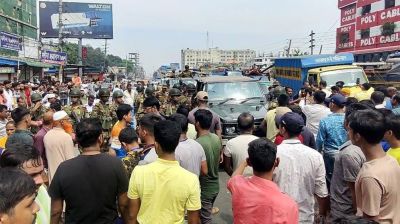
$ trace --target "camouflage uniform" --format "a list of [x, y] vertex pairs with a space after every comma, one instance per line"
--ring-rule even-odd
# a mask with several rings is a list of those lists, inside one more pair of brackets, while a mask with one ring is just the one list
[[[103, 152], [105, 152], [109, 150], [109, 140], [111, 135], [111, 131], [113, 126], [115, 122], [113, 121], [117, 120], [116, 112], [111, 105], [107, 104], [109, 103], [104, 104], [103, 102], [98, 102], [93, 108], [91, 115], [91, 117], [100, 119], [102, 126], [105, 143], [102, 147]], [[106, 97], [110, 95], [109, 91], [106, 89], [101, 89], [99, 92], [99, 96], [102, 97], [102, 96]]]
[[140, 157], [139, 152], [131, 151], [132, 152], [128, 152], [126, 157], [122, 158], [122, 161], [123, 165], [127, 172], [128, 178], [130, 177], [133, 170], [138, 164], [140, 160]]
[[[77, 123], [79, 123], [82, 119], [87, 118], [89, 117], [86, 107], [83, 106], [78, 103], [79, 104], [73, 105], [72, 104], [70, 105], [64, 106], [63, 110], [67, 113], [70, 118], [71, 118], [74, 130], [75, 130]], [[70, 96], [72, 97], [76, 97], [80, 98], [81, 96], [80, 90], [78, 89], [72, 89], [70, 92]]]
[[168, 99], [168, 93], [166, 92], [158, 91], [160, 92], [156, 92], [156, 97], [159, 101], [161, 105], [164, 104], [166, 104]]
[[192, 72], [189, 70], [185, 71], [187, 70], [183, 71], [182, 71], [180, 75], [181, 78], [191, 78], [192, 76]]
[[145, 97], [143, 93], [139, 93], [135, 98], [135, 104], [134, 102], [135, 108], [135, 113], [136, 119], [138, 122], [143, 115], [143, 104]]
[[[34, 93], [31, 97], [31, 101], [34, 102], [32, 105], [30, 109], [31, 113], [30, 112], [32, 121], [38, 121], [43, 120], [43, 116], [45, 112], [46, 113], [48, 109], [42, 105], [35, 111], [33, 111], [34, 106], [35, 108], [35, 103], [42, 100], [42, 96], [40, 94]], [[31, 127], [31, 131], [34, 135], [35, 134], [41, 129], [38, 127]]]
[[[173, 114], [175, 114], [180, 104], [181, 100], [184, 100], [181, 95], [181, 94], [180, 90], [176, 88], [172, 88], [169, 92], [169, 95], [170, 99], [166, 105], [164, 106], [166, 107], [162, 107], [162, 113], [166, 116], [170, 116]], [[178, 103], [173, 102], [171, 98], [173, 97], [180, 97], [178, 101]]]

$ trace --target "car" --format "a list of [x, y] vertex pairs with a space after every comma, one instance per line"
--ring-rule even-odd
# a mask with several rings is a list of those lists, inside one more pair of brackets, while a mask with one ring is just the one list
[[199, 79], [197, 85], [198, 91], [204, 91], [208, 93], [209, 105], [210, 110], [219, 115], [221, 119], [222, 129], [222, 136], [224, 144], [228, 140], [237, 136], [239, 132], [237, 123], [237, 119], [240, 114], [244, 112], [249, 112], [254, 116], [256, 128], [261, 124], [267, 111], [266, 103], [266, 99], [264, 95], [260, 83], [256, 80], [248, 77], [240, 76], [242, 77], [232, 76], [211, 76]]
[[167, 85], [171, 88], [176, 84], [183, 85], [181, 84], [186, 84], [186, 85], [190, 83], [196, 85], [196, 78], [164, 78], [160, 80], [160, 84], [162, 85], [166, 84]]

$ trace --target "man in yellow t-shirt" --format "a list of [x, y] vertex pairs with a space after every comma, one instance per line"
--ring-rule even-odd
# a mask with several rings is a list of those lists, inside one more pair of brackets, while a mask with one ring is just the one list
[[179, 224], [184, 223], [185, 210], [187, 210], [189, 224], [200, 222], [199, 211], [201, 209], [200, 192], [200, 186], [198, 177], [181, 167], [175, 159], [175, 149], [178, 145], [181, 131], [179, 126], [175, 123], [171, 121], [160, 121], [154, 126], [155, 148], [159, 157], [156, 161], [149, 164], [135, 167], [131, 176], [128, 192], [128, 198], [130, 199], [128, 211], [130, 220], [128, 222], [149, 223], [164, 223]]
[[363, 83], [361, 86], [362, 91], [355, 94], [354, 95], [354, 96], [359, 102], [363, 100], [370, 100], [371, 96], [371, 95], [374, 91], [374, 90], [369, 83]]
[[13, 121], [9, 121], [8, 123], [7, 121], [6, 128], [6, 133], [7, 135], [1, 138], [0, 139], [0, 154], [1, 154], [3, 150], [4, 152], [6, 141], [7, 143], [8, 136], [12, 135], [15, 131], [16, 127], [15, 126], [15, 122]]
[[391, 147], [387, 152], [387, 154], [395, 158], [399, 164], [400, 166], [400, 116], [395, 115], [391, 115], [386, 118], [386, 124], [388, 129], [384, 137]]

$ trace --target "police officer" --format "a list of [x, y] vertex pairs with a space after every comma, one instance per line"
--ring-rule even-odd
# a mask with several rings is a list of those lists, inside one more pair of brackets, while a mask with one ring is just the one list
[[163, 110], [163, 114], [166, 116], [171, 116], [171, 115], [176, 113], [176, 111], [180, 104], [179, 99], [180, 101], [181, 92], [180, 90], [176, 88], [172, 88], [169, 92], [169, 102], [165, 105], [165, 109]]
[[[46, 113], [47, 109], [42, 103], [42, 97], [41, 95], [37, 93], [33, 93], [31, 97], [31, 99], [32, 105], [30, 109], [31, 117], [32, 121], [42, 121], [44, 113]], [[31, 131], [34, 135], [35, 134], [39, 131], [39, 127], [31, 127]]]
[[117, 119], [116, 111], [112, 109], [112, 105], [109, 104], [110, 91], [107, 89], [100, 89], [99, 92], [100, 102], [95, 105], [91, 114], [92, 117], [100, 119], [102, 126], [104, 138], [104, 143], [102, 147], [103, 152], [107, 152], [109, 149], [109, 141], [111, 134], [111, 130], [113, 126]]
[[197, 91], [197, 89], [195, 85], [191, 83], [189, 83], [186, 88], [187, 90], [187, 98], [188, 98], [186, 102], [188, 102], [185, 104], [188, 104], [190, 109], [193, 109], [194, 108], [194, 104], [195, 98]]
[[168, 86], [165, 84], [163, 84], [161, 90], [157, 92], [156, 93], [156, 97], [159, 101], [161, 105], [166, 104], [168, 99]]
[[137, 95], [135, 98], [135, 102], [134, 104], [136, 120], [139, 120], [140, 118], [143, 114], [143, 102], [145, 98], [144, 93], [144, 87], [141, 85], [140, 85], [136, 87]]
[[145, 91], [145, 93], [146, 97], [153, 96], [155, 96], [155, 88], [152, 86], [148, 86]]
[[80, 102], [81, 97], [81, 93], [79, 89], [75, 88], [74, 88], [70, 90], [70, 105], [64, 106], [64, 110], [68, 115], [71, 119], [75, 131], [76, 124], [80, 122], [83, 119], [88, 117], [88, 114], [86, 108]]
[[192, 71], [189, 70], [189, 66], [187, 65], [185, 65], [185, 70], [181, 72], [180, 77], [183, 78], [189, 78], [193, 77], [192, 75]]

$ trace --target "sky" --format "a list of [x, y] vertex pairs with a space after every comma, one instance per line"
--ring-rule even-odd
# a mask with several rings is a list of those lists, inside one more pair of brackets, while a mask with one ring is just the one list
[[[87, 2], [112, 3], [113, 7], [114, 39], [108, 41], [109, 47], [107, 52], [125, 58], [129, 52], [138, 52], [140, 56], [140, 63], [150, 75], [162, 65], [181, 61], [181, 49], [207, 49], [207, 31], [209, 35], [208, 46], [223, 49], [252, 49], [259, 53], [277, 53], [288, 46], [289, 39], [292, 39], [292, 47], [305, 51], [309, 51], [309, 35], [312, 29], [316, 34], [315, 38], [318, 52], [321, 44], [323, 45], [323, 53], [333, 53], [335, 48], [335, 31], [339, 24], [340, 12], [337, 7], [337, 0], [107, 0], [82, 0]], [[83, 40], [83, 44], [90, 44], [95, 47], [101, 47], [105, 44], [103, 40]]]

